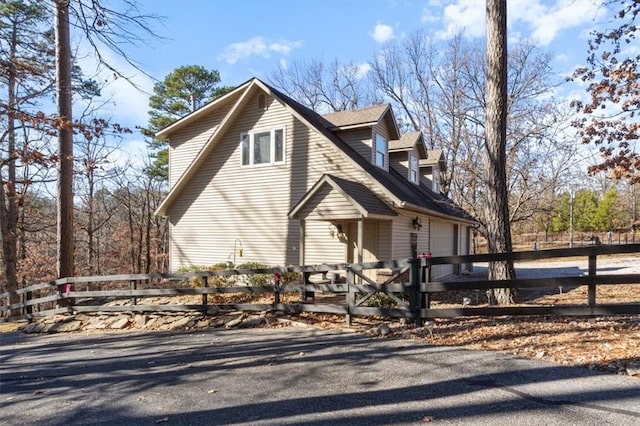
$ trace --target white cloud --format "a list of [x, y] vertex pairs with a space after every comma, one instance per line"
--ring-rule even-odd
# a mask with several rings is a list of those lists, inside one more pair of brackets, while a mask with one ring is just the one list
[[272, 53], [278, 53], [283, 55], [287, 55], [293, 50], [302, 47], [303, 43], [300, 41], [286, 41], [270, 42], [261, 36], [257, 36], [242, 42], [233, 43], [227, 46], [222, 53], [218, 55], [218, 60], [223, 60], [230, 64], [234, 64], [240, 60], [246, 58], [253, 56], [260, 56], [268, 59]]
[[378, 43], [382, 43], [386, 42], [390, 40], [394, 37], [394, 30], [391, 26], [383, 24], [377, 24], [374, 28], [373, 32], [371, 34], [372, 38]]
[[[576, 0], [572, 1], [562, 0], [528, 0], [524, 1], [509, 1], [507, 16], [511, 41], [529, 38], [543, 46], [548, 45], [554, 41], [563, 30], [578, 27], [598, 20], [606, 12], [602, 6], [603, 0]], [[426, 23], [436, 25], [441, 21], [442, 29], [436, 32], [437, 38], [446, 39], [461, 31], [469, 38], [484, 37], [486, 33], [486, 1], [474, 0], [453, 0], [445, 2], [431, 2], [424, 8], [421, 20]]]
[[579, 27], [579, 26], [593, 22], [599, 18], [604, 11], [600, 4], [600, 1], [576, 1], [572, 2], [562, 1], [558, 1], [554, 4], [549, 6], [543, 4], [538, 1], [533, 2], [514, 2], [510, 11], [511, 15], [516, 21], [520, 21], [528, 24], [531, 28], [531, 33], [530, 38], [541, 45], [545, 46], [554, 41], [560, 32], [566, 29]]
[[144, 140], [140, 139], [125, 140], [121, 146], [110, 153], [108, 160], [114, 167], [123, 168], [130, 166], [140, 169], [144, 168], [149, 158], [148, 144]]
[[484, 36], [486, 32], [485, 28], [486, 14], [484, 1], [468, 1], [462, 0], [457, 3], [446, 5], [443, 11], [442, 17], [445, 28], [436, 35], [441, 38], [448, 38], [457, 32], [464, 31], [464, 34], [469, 37], [480, 37]]
[[358, 78], [364, 78], [371, 69], [371, 65], [368, 63], [361, 63], [356, 65], [357, 67], [357, 74], [356, 74]]
[[[149, 95], [152, 91], [154, 83], [152, 79], [141, 71], [137, 69], [120, 56], [107, 49], [102, 49], [101, 54], [105, 62], [119, 72], [119, 76], [104, 66], [99, 65], [92, 48], [85, 45], [79, 45], [78, 63], [87, 77], [91, 77], [104, 86], [101, 90], [101, 97], [92, 100], [92, 106], [100, 105], [95, 115], [108, 119], [112, 122], [131, 128], [136, 126], [145, 125], [148, 121], [148, 109]], [[79, 100], [74, 110], [79, 110], [87, 105], [86, 101]]]

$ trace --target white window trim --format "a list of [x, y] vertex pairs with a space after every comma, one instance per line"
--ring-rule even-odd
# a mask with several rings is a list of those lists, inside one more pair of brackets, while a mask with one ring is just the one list
[[419, 184], [420, 179], [418, 158], [410, 152], [408, 155], [409, 168], [408, 166], [408, 180], [415, 184]]
[[432, 171], [433, 183], [433, 191], [437, 193], [441, 193], [440, 178], [440, 173], [439, 169], [434, 167]]
[[[388, 158], [389, 154], [388, 149], [389, 142], [381, 133], [373, 132], [373, 141], [372, 152], [373, 156], [372, 161], [373, 165], [383, 169], [387, 170], [388, 163], [389, 159]], [[378, 144], [378, 135], [385, 141], [386, 145], [386, 150], [384, 153], [383, 165], [380, 165], [377, 162]]]
[[[286, 126], [278, 127], [267, 129], [257, 129], [241, 133], [240, 138], [240, 163], [241, 167], [260, 167], [286, 164], [286, 154], [287, 150], [286, 137]], [[270, 132], [270, 161], [264, 163], [254, 164], [254, 136], [261, 133], [265, 133]], [[282, 130], [282, 141], [283, 145], [282, 152], [282, 161], [275, 161], [275, 131]], [[243, 148], [242, 144], [245, 136], [249, 136], [249, 164], [243, 164]]]

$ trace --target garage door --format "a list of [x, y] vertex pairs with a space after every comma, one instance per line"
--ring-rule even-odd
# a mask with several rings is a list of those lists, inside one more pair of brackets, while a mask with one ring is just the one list
[[[454, 225], [450, 223], [435, 220], [431, 220], [431, 252], [433, 257], [442, 256], [455, 255], [455, 238]], [[432, 279], [434, 279], [455, 273], [453, 265], [438, 265], [433, 267], [432, 274]]]

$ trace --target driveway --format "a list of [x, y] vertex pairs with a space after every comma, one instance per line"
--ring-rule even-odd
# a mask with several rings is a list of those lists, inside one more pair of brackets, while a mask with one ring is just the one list
[[83, 424], [100, 425], [168, 425], [271, 424], [322, 425], [422, 424], [426, 422], [439, 424], [626, 425], [640, 424], [640, 380], [627, 377], [601, 374], [584, 369], [565, 367], [493, 353], [432, 346], [418, 341], [373, 338], [354, 333], [289, 328], [281, 329], [212, 330], [197, 332], [109, 333], [42, 335], [0, 334], [0, 425], [67, 425]]
[[[556, 260], [524, 261], [516, 262], [515, 265], [517, 278], [538, 278], [561, 277], [571, 277], [584, 276], [588, 275], [588, 259], [582, 258], [567, 260]], [[597, 259], [597, 275], [640, 274], [640, 255], [635, 255], [630, 255], [611, 257], [601, 257]], [[474, 263], [473, 277], [486, 277], [487, 273], [487, 262]]]

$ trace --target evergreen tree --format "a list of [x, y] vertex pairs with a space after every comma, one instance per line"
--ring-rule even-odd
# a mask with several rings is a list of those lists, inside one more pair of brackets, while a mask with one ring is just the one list
[[0, 228], [2, 236], [2, 253], [6, 283], [6, 290], [13, 291], [18, 288], [18, 225], [20, 213], [29, 184], [32, 180], [25, 171], [26, 163], [43, 160], [42, 154], [30, 146], [30, 120], [24, 120], [24, 116], [37, 99], [51, 92], [52, 55], [48, 47], [49, 38], [47, 13], [38, 2], [20, 0], [0, 2], [0, 87], [2, 91], [0, 95], [0, 103], [4, 112], [0, 121]]
[[164, 142], [154, 138], [155, 133], [207, 103], [229, 92], [232, 88], [219, 85], [221, 79], [217, 70], [208, 70], [202, 66], [196, 65], [180, 66], [167, 75], [164, 80], [155, 84], [153, 90], [154, 94], [149, 99], [149, 125], [144, 131], [145, 135], [151, 138], [149, 144], [153, 151], [154, 160], [153, 164], [148, 170], [149, 175], [165, 182], [168, 178], [168, 150], [164, 146]]

